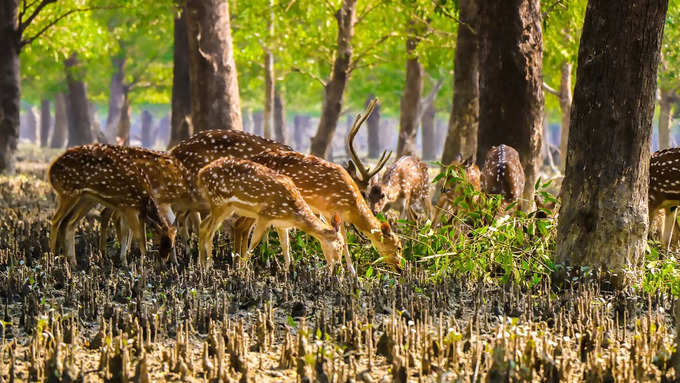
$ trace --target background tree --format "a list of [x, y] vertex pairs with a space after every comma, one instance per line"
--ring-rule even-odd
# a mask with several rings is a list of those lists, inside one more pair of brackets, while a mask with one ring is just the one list
[[669, 5], [666, 21], [666, 25], [661, 53], [661, 62], [659, 67], [658, 82], [659, 95], [658, 148], [663, 149], [671, 147], [674, 144], [672, 140], [671, 130], [674, 111], [674, 106], [680, 99], [678, 96], [680, 88], [680, 48], [677, 43], [680, 38], [680, 5], [673, 3]]
[[613, 282], [622, 283], [623, 269], [628, 266], [636, 266], [641, 260], [645, 250], [647, 234], [647, 198], [650, 151], [650, 142], [658, 66], [665, 17], [668, 4], [668, 0], [645, 0], [628, 3], [590, 0], [587, 8], [579, 52], [578, 67], [571, 118], [565, 176], [562, 188], [562, 206], [560, 210], [556, 254], [556, 263], [578, 266], [584, 265], [601, 268], [616, 275]]
[[171, 132], [168, 147], [170, 148], [175, 145], [180, 141], [189, 137], [193, 134], [193, 130], [191, 122], [191, 99], [189, 65], [189, 56], [188, 37], [185, 17], [183, 11], [179, 12], [178, 17], [174, 17], [174, 29], [173, 34], [174, 38], [173, 55], [173, 72], [171, 104]]
[[488, 150], [494, 145], [505, 144], [514, 147], [519, 153], [526, 179], [523, 196], [523, 206], [528, 208], [533, 202], [534, 184], [538, 176], [543, 127], [543, 99], [541, 70], [542, 50], [541, 12], [538, 0], [514, 0], [499, 2], [480, 2], [479, 20], [480, 42], [480, 94], [477, 162], [481, 165]]

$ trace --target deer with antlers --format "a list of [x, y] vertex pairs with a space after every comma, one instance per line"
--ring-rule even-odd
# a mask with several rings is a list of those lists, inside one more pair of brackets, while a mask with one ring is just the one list
[[364, 116], [357, 116], [346, 140], [346, 148], [351, 157], [347, 166], [347, 170], [364, 194], [373, 212], [381, 212], [392, 207], [400, 211], [402, 218], [408, 217], [415, 220], [416, 216], [412, 208], [412, 202], [420, 201], [429, 217], [432, 211], [429, 189], [429, 177], [427, 165], [416, 156], [403, 156], [394, 162], [378, 180], [374, 177], [385, 165], [393, 152], [387, 150], [383, 152], [375, 167], [369, 170], [361, 161], [354, 147], [354, 140], [362, 124], [371, 114], [377, 104], [378, 100], [374, 98], [369, 105]]
[[[450, 208], [453, 203], [458, 199], [464, 196], [464, 192], [460, 189], [463, 184], [458, 182], [451, 184], [449, 179], [443, 179], [443, 183], [441, 189], [441, 194], [434, 209], [433, 226], [440, 224], [442, 212]], [[453, 163], [449, 164], [446, 168], [455, 167], [461, 174], [465, 183], [471, 185], [472, 189], [477, 191], [481, 191], [481, 173], [479, 167], [469, 158], [464, 160], [460, 152], [456, 157]]]
[[123, 237], [121, 241], [121, 264], [126, 265], [126, 255], [130, 242], [130, 230], [138, 244], [143, 257], [146, 253], [146, 237], [144, 233], [143, 221], [150, 222], [161, 237], [160, 256], [167, 257], [173, 248], [176, 230], [161, 212], [155, 191], [148, 177], [148, 173], [141, 168], [119, 147], [107, 145], [94, 144], [71, 148], [52, 162], [48, 170], [47, 178], [57, 195], [58, 206], [51, 224], [50, 247], [54, 255], [62, 248], [72, 266], [76, 267], [75, 244], [74, 238], [76, 223], [99, 203], [116, 210], [121, 218]]
[[[345, 244], [340, 232], [340, 218], [335, 214], [332, 227], [320, 220], [304, 200], [300, 192], [290, 178], [260, 164], [247, 160], [231, 158], [223, 158], [209, 164], [200, 171], [197, 178], [197, 187], [203, 197], [210, 205], [210, 215], [201, 224], [199, 234], [199, 247], [201, 264], [206, 264], [212, 253], [212, 237], [223, 221], [234, 213], [254, 220], [254, 231], [250, 248], [259, 243], [269, 226], [280, 228], [296, 227], [312, 235], [319, 241], [328, 264], [331, 268], [340, 260]], [[290, 264], [289, 254], [284, 253], [286, 265]]]

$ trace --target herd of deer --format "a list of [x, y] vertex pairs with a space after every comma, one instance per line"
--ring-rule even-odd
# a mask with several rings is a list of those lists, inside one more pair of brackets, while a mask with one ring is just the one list
[[[95, 205], [103, 204], [100, 247], [103, 251], [109, 221], [116, 216], [119, 223], [120, 263], [127, 266], [127, 253], [134, 237], [144, 258], [146, 251], [145, 224], [150, 224], [159, 238], [159, 254], [177, 263], [174, 246], [178, 225], [187, 239], [190, 228], [198, 233], [199, 264], [208, 266], [212, 254], [213, 236], [227, 218], [238, 215], [232, 226], [232, 243], [235, 255], [245, 256], [260, 242], [269, 227], [274, 227], [278, 234], [287, 270], [290, 265], [289, 227], [297, 228], [317, 238], [330, 268], [339, 263], [344, 253], [347, 270], [354, 275], [351, 257], [345, 239], [345, 223], [350, 224], [369, 238], [384, 261], [397, 270], [401, 268], [401, 241], [387, 222], [379, 220], [375, 214], [393, 207], [400, 211], [401, 215], [415, 220], [414, 203], [419, 202], [428, 218], [432, 217], [434, 225], [438, 224], [442, 214], [457, 197], [455, 189], [444, 190], [435, 208], [431, 204], [428, 166], [415, 156], [405, 156], [395, 161], [379, 178], [375, 176], [387, 163], [392, 153], [385, 151], [375, 167], [369, 169], [364, 166], [354, 148], [353, 141], [360, 127], [375, 107], [374, 100], [363, 117], [358, 115], [347, 138], [347, 148], [351, 158], [346, 168], [314, 156], [300, 153], [283, 144], [241, 131], [214, 130], [201, 132], [178, 144], [167, 153], [140, 148], [99, 144], [85, 145], [69, 149], [52, 163], [48, 172], [48, 179], [57, 194], [58, 204], [51, 226], [50, 246], [54, 255], [62, 249], [72, 266], [76, 265], [75, 226]], [[492, 194], [502, 194], [505, 205], [519, 200], [524, 187], [524, 175], [517, 150], [500, 144], [489, 151], [481, 171], [476, 165], [459, 157], [454, 165], [464, 169], [467, 180], [474, 188]], [[680, 167], [680, 149], [656, 152], [651, 161], [649, 202], [651, 211], [680, 204], [680, 179], [674, 180], [665, 173]]]

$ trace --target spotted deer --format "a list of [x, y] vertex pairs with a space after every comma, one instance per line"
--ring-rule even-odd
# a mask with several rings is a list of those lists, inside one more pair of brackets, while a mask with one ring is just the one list
[[[223, 157], [230, 157], [244, 159], [248, 159], [266, 150], [275, 150], [292, 151], [292, 147], [259, 136], [241, 131], [229, 130], [208, 130], [199, 132], [187, 139], [180, 142], [170, 150], [169, 154], [180, 161], [189, 174], [190, 187], [195, 190], [196, 178], [202, 168], [212, 162]], [[188, 209], [178, 216], [178, 222], [184, 223], [188, 217], [192, 222], [192, 226], [197, 230], [200, 219], [198, 215], [199, 210], [207, 212], [207, 202], [201, 200], [201, 196], [196, 196], [199, 203], [198, 209]], [[186, 231], [187, 225], [182, 225], [185, 229], [185, 235], [189, 235]]]
[[356, 183], [364, 196], [365, 196], [372, 178], [385, 166], [393, 152], [385, 150], [374, 167], [368, 169], [361, 161], [354, 147], [354, 140], [360, 128], [363, 124], [370, 116], [378, 103], [378, 99], [373, 99], [367, 108], [363, 116], [360, 114], [357, 115], [349, 132], [346, 138], [346, 150], [349, 154], [351, 158], [348, 162], [345, 168], [352, 178]]
[[[144, 172], [155, 197], [160, 212], [167, 222], [176, 223], [176, 212], [182, 213], [197, 208], [206, 208], [205, 203], [201, 205], [199, 196], [190, 183], [190, 173], [177, 158], [165, 153], [139, 147], [113, 146], [109, 149], [122, 158], [126, 158]], [[108, 221], [115, 209], [107, 208], [101, 213], [102, 221], [100, 240], [100, 249], [104, 249], [103, 243], [107, 237]], [[173, 263], [177, 263], [175, 252], [173, 251], [172, 258]]]
[[416, 156], [403, 156], [391, 165], [379, 179], [373, 179], [369, 184], [367, 198], [369, 205], [374, 213], [383, 212], [392, 207], [399, 211], [402, 218], [417, 219], [412, 207], [413, 202], [420, 201], [425, 211], [426, 217], [430, 217], [433, 209], [430, 198], [428, 166]]
[[130, 157], [123, 155], [119, 147], [97, 144], [72, 147], [53, 161], [48, 170], [47, 178], [57, 195], [58, 205], [51, 223], [50, 247], [54, 255], [62, 248], [72, 266], [76, 266], [75, 247], [75, 226], [87, 213], [99, 203], [116, 210], [120, 216], [124, 237], [121, 241], [121, 263], [127, 264], [125, 256], [130, 245], [130, 230], [137, 242], [143, 257], [146, 253], [146, 239], [142, 221], [148, 221], [160, 235], [160, 252], [162, 257], [167, 257], [173, 248], [176, 230], [160, 211], [156, 195], [147, 176], [147, 172], [137, 166]]
[[[342, 166], [329, 162], [314, 156], [296, 152], [267, 151], [250, 159], [290, 178], [314, 212], [319, 214], [329, 222], [337, 211], [343, 222], [351, 224], [359, 231], [366, 235], [386, 262], [396, 269], [400, 269], [401, 261], [401, 242], [387, 222], [381, 222], [374, 216], [355, 182]], [[346, 245], [344, 251], [348, 271], [354, 275], [351, 257]], [[342, 235], [345, 236], [345, 228], [341, 226]], [[287, 243], [281, 243], [286, 247], [285, 252], [288, 247]]]
[[[450, 208], [455, 201], [463, 195], [460, 185], [447, 183], [449, 180], [443, 180], [444, 182], [441, 188], [441, 194], [434, 209], [433, 226], [436, 226], [440, 223], [442, 212]], [[474, 190], [479, 191], [481, 190], [481, 173], [479, 167], [473, 162], [471, 158], [464, 160], [461, 154], [459, 153], [453, 163], [450, 164], [449, 167], [453, 166], [461, 171], [466, 183], [470, 184]]]
[[[205, 265], [212, 253], [213, 236], [224, 220], [235, 213], [256, 220], [250, 248], [258, 244], [269, 226], [284, 228], [295, 227], [315, 237], [320, 243], [328, 265], [332, 268], [341, 258], [345, 243], [340, 233], [340, 218], [335, 214], [332, 228], [316, 216], [307, 204], [291, 179], [265, 166], [248, 160], [232, 158], [221, 158], [202, 168], [197, 176], [197, 188], [205, 200], [209, 201], [210, 215], [201, 223], [199, 233], [199, 248], [201, 264]], [[284, 253], [286, 270], [290, 264], [289, 254]]]
[[503, 205], [506, 206], [520, 199], [524, 190], [525, 178], [523, 168], [521, 164], [518, 152], [513, 147], [502, 144], [500, 145], [491, 147], [487, 154], [484, 165], [481, 172], [481, 185], [482, 191], [488, 194], [500, 194], [503, 198]]
[[671, 148], [654, 152], [650, 161], [650, 176], [648, 190], [648, 212], [650, 221], [650, 225], [658, 210], [663, 209], [665, 214], [661, 239], [664, 246], [669, 247], [674, 226], [674, 215], [672, 208], [680, 205], [680, 148]]

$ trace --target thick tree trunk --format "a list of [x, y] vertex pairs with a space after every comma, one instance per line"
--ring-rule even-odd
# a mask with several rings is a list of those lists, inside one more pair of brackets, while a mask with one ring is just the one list
[[0, 53], [0, 101], [0, 173], [11, 173], [14, 168], [14, 154], [16, 150], [19, 135], [20, 117], [20, 68], [17, 24], [18, 0], [7, 0], [0, 3]]
[[492, 146], [504, 144], [514, 147], [519, 153], [525, 176], [525, 181], [522, 206], [526, 210], [533, 202], [534, 184], [538, 176], [542, 143], [544, 98], [543, 98], [541, 69], [542, 57], [542, 44], [541, 13], [539, 0], [504, 0], [506, 1], [479, 2], [479, 65], [480, 87], [477, 163], [484, 161], [487, 152]]
[[[381, 105], [378, 103], [375, 107], [371, 115], [366, 119], [367, 131], [368, 155], [369, 158], [378, 158], [380, 154], [381, 145], [380, 138], [380, 111]], [[373, 95], [370, 95], [366, 101], [365, 106], [366, 108], [375, 97]]]
[[259, 136], [263, 136], [263, 113], [261, 112], [254, 112], [253, 115], [253, 132], [254, 134]]
[[141, 117], [141, 130], [142, 146], [146, 148], [152, 148], [154, 143], [153, 140], [153, 115], [147, 110], [143, 110]]
[[419, 41], [417, 38], [409, 37], [406, 42], [406, 50], [407, 54], [405, 87], [401, 101], [400, 120], [400, 128], [397, 146], [397, 158], [407, 155], [415, 155], [417, 151], [417, 145], [416, 141], [420, 110], [420, 100], [422, 92], [423, 82], [423, 68], [415, 54], [415, 50]]
[[286, 136], [285, 113], [285, 109], [284, 102], [282, 98], [280, 90], [276, 88], [274, 100], [274, 125], [275, 137], [276, 141], [281, 143], [286, 144]]
[[665, 149], [671, 146], [670, 136], [671, 138], [670, 130], [672, 123], [672, 110], [674, 101], [674, 96], [672, 92], [667, 90], [662, 90], [659, 103], [660, 105], [660, 109], [658, 126], [659, 138], [659, 149]]
[[651, 136], [660, 48], [668, 0], [643, 0], [632, 2], [613, 2], [605, 0], [590, 0], [586, 13], [580, 46], [568, 144], [566, 172], [562, 188], [562, 205], [559, 216], [556, 256], [556, 263], [577, 266], [601, 267], [615, 275], [611, 280], [618, 286], [624, 279], [623, 270], [639, 264], [645, 252], [647, 232], [647, 201]]
[[28, 140], [33, 143], [38, 143], [39, 133], [39, 113], [35, 107], [32, 107], [25, 111], [24, 125], [23, 129], [20, 130], [24, 131], [19, 133], [21, 137]]
[[54, 128], [50, 144], [51, 148], [61, 148], [65, 146], [67, 135], [68, 127], [68, 121], [67, 117], [65, 96], [64, 93], [57, 93], [54, 100], [55, 108], [55, 117]]
[[275, 107], [274, 105], [275, 101], [274, 64], [274, 58], [272, 53], [268, 51], [264, 54], [265, 68], [265, 92], [264, 115], [263, 127], [264, 137], [269, 138], [273, 138], [272, 130], [273, 112]]
[[51, 123], [50, 103], [49, 99], [42, 99], [41, 103], [40, 120], [40, 143], [41, 147], [48, 147], [49, 138]]
[[171, 130], [168, 148], [173, 147], [179, 142], [190, 137], [193, 133], [193, 127], [191, 121], [192, 108], [191, 99], [191, 91], [189, 67], [189, 54], [188, 39], [186, 23], [184, 12], [182, 12], [179, 18], [175, 18], [174, 25], [173, 77], [171, 111]]
[[459, 153], [465, 158], [475, 158], [477, 154], [477, 146], [479, 115], [479, 79], [478, 0], [461, 0], [459, 4], [461, 24], [459, 26], [454, 61], [455, 59], [453, 100], [446, 139], [442, 156], [442, 163], [446, 165], [452, 163]]
[[244, 132], [251, 133], [253, 132], [253, 114], [251, 108], [246, 108], [243, 114], [243, 128]]
[[572, 98], [571, 89], [571, 78], [572, 64], [566, 62], [562, 64], [561, 71], [560, 94], [559, 96], [560, 100], [560, 107], [562, 115], [561, 123], [560, 146], [560, 169], [564, 171], [566, 164], [566, 157], [569, 133], [569, 132]]
[[68, 146], [70, 147], [92, 143], [94, 140], [92, 130], [92, 123], [89, 110], [89, 102], [87, 96], [87, 89], [85, 84], [82, 79], [84, 76], [84, 69], [78, 59], [76, 54], [72, 54], [65, 62], [67, 85], [68, 83], [68, 90], [66, 106], [67, 106], [68, 132]]
[[422, 159], [427, 161], [434, 160], [436, 155], [435, 130], [435, 124], [436, 110], [434, 104], [434, 100], [429, 100], [424, 107], [424, 109], [421, 118], [422, 150]]
[[160, 142], [161, 146], [166, 146], [169, 141], [171, 128], [170, 119], [171, 119], [170, 114], [165, 114], [159, 121], [157, 130], [156, 131], [155, 140]]
[[119, 55], [119, 56], [112, 58], [112, 64], [115, 72], [112, 74], [109, 88], [110, 90], [106, 125], [104, 131], [107, 137], [115, 137], [119, 119], [121, 114], [121, 110], [123, 103], [123, 90], [125, 74], [125, 68], [126, 58], [124, 54]]
[[237, 73], [232, 43], [228, 0], [187, 0], [185, 6], [190, 56], [190, 69], [192, 112], [192, 122], [196, 131], [215, 129], [227, 129], [242, 130], [242, 123]]
[[116, 139], [116, 144], [128, 146], [130, 141], [131, 119], [131, 106], [130, 104], [128, 90], [124, 90], [123, 104], [121, 110], [121, 114], [117, 130]]
[[330, 81], [325, 85], [322, 112], [316, 134], [311, 140], [310, 153], [326, 159], [335, 132], [342, 107], [344, 93], [349, 75], [349, 69], [353, 50], [352, 45], [352, 40], [354, 33], [354, 22], [356, 10], [356, 0], [342, 0], [341, 9], [335, 14], [338, 26], [337, 47]]

